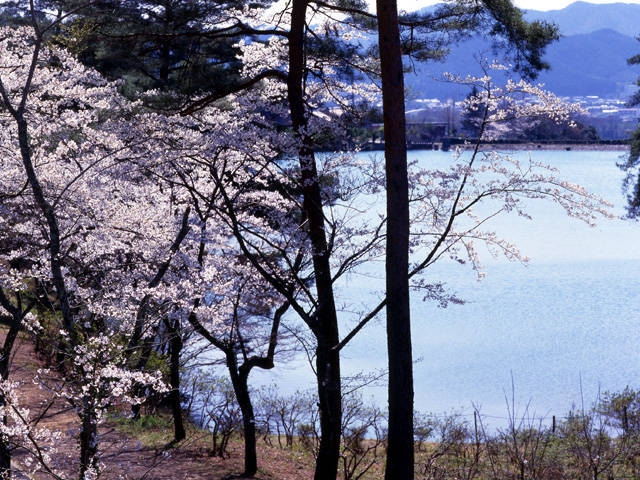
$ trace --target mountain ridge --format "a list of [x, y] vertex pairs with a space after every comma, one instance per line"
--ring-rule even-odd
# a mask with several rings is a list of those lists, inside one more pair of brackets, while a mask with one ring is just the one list
[[525, 20], [542, 20], [555, 23], [559, 26], [561, 34], [566, 36], [589, 33], [604, 29], [611, 29], [634, 38], [640, 34], [640, 5], [627, 3], [595, 4], [583, 1], [577, 1], [562, 9], [546, 11], [525, 10]]
[[[563, 9], [544, 12], [538, 11], [526, 11], [525, 18], [530, 21], [541, 20], [555, 23], [560, 27], [561, 39], [548, 47], [544, 59], [551, 66], [550, 70], [541, 72], [536, 82], [544, 83], [547, 89], [561, 96], [573, 97], [582, 96], [593, 96], [627, 100], [637, 89], [636, 81], [640, 74], [640, 67], [627, 64], [627, 59], [640, 53], [640, 44], [630, 32], [633, 24], [640, 34], [640, 5], [621, 3], [600, 5], [583, 2], [576, 2]], [[451, 47], [451, 53], [443, 63], [416, 64], [415, 72], [406, 74], [406, 82], [412, 96], [416, 98], [433, 98], [461, 100], [469, 93], [469, 88], [438, 81], [445, 72], [466, 75], [481, 75], [482, 70], [474, 58], [479, 52], [493, 56], [491, 42], [478, 36]]]

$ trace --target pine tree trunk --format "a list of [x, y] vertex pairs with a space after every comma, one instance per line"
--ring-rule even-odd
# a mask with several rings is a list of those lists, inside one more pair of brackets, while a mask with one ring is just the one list
[[387, 294], [387, 334], [389, 377], [388, 395], [389, 409], [387, 461], [385, 475], [386, 480], [412, 480], [414, 473], [413, 400], [413, 385], [408, 268], [409, 236], [409, 211], [403, 69], [396, 0], [377, 0], [377, 9], [382, 80], [387, 196], [386, 290]]

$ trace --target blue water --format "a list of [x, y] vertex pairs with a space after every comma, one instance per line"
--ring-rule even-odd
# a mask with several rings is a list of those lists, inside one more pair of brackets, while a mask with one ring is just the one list
[[[483, 258], [487, 277], [479, 281], [469, 267], [443, 262], [430, 270], [429, 277], [443, 282], [467, 303], [440, 308], [432, 302], [423, 303], [418, 295], [412, 301], [415, 392], [415, 409], [424, 412], [441, 413], [455, 411], [470, 415], [477, 406], [489, 424], [501, 425], [507, 415], [506, 398], [511, 399], [513, 383], [517, 410], [522, 413], [529, 404], [529, 413], [546, 418], [565, 415], [573, 405], [591, 404], [601, 392], [640, 386], [640, 224], [621, 219], [624, 212], [624, 200], [621, 190], [622, 174], [616, 166], [622, 152], [535, 151], [532, 159], [555, 165], [560, 171], [557, 176], [580, 184], [613, 204], [614, 219], [600, 221], [596, 227], [590, 227], [566, 216], [561, 209], [543, 202], [530, 205], [533, 221], [506, 215], [491, 225], [500, 235], [512, 241], [532, 260], [525, 264], [487, 257]], [[384, 325], [381, 317], [363, 330], [343, 352], [343, 371], [348, 374], [384, 368], [386, 363]], [[284, 392], [313, 387], [313, 373], [301, 358], [287, 367], [281, 366], [274, 372], [256, 374], [259, 383], [278, 382]], [[370, 278], [353, 276], [343, 285], [342, 296], [348, 299], [372, 299], [374, 282]], [[413, 152], [421, 162], [439, 163], [450, 160], [452, 154], [441, 152]], [[381, 405], [387, 403], [385, 386], [367, 387], [365, 394]], [[343, 313], [343, 333], [350, 322], [348, 313]]]

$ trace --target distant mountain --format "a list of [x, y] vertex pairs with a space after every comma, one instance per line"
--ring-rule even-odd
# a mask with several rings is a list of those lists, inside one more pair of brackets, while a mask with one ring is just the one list
[[[549, 90], [561, 96], [578, 96], [593, 95], [605, 98], [627, 99], [636, 89], [635, 83], [640, 74], [640, 66], [629, 66], [626, 59], [640, 53], [640, 44], [635, 37], [640, 31], [640, 5], [622, 4], [596, 5], [578, 1], [562, 10], [543, 12], [527, 11], [527, 20], [540, 19], [558, 23], [563, 37], [548, 48], [544, 59], [552, 66], [550, 70], [541, 73], [537, 81], [544, 83]], [[475, 57], [495, 58], [489, 41], [477, 37], [453, 47], [449, 56], [444, 63], [430, 63], [418, 65], [416, 73], [407, 73], [406, 82], [413, 98], [451, 98], [461, 101], [469, 92], [469, 88], [450, 84], [440, 81], [444, 72], [479, 75], [481, 71]]]
[[624, 3], [603, 4], [599, 5], [580, 1], [572, 4], [563, 9], [542, 12], [533, 10], [526, 12], [525, 19], [530, 20], [544, 20], [556, 23], [560, 28], [561, 34], [566, 35], [586, 34], [605, 29], [610, 29], [634, 38], [640, 34], [640, 5], [636, 4]]
[[567, 96], [586, 95], [597, 95], [603, 97], [615, 96], [621, 98], [629, 95], [631, 86], [640, 75], [640, 67], [627, 65], [627, 59], [640, 52], [640, 42], [633, 38], [609, 29], [603, 29], [591, 33], [574, 35], [563, 37], [560, 41], [549, 47], [545, 58], [551, 66], [550, 71], [540, 73], [539, 81], [546, 83], [547, 88], [559, 95]]

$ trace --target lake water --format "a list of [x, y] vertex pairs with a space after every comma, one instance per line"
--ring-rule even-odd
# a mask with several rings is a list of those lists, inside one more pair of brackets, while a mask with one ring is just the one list
[[[444, 262], [431, 269], [431, 277], [445, 282], [467, 303], [443, 308], [415, 299], [412, 304], [414, 357], [419, 360], [414, 367], [416, 409], [422, 412], [441, 413], [455, 411], [471, 416], [475, 404], [489, 425], [502, 425], [507, 417], [506, 397], [511, 398], [513, 381], [517, 409], [521, 414], [529, 404], [529, 413], [539, 417], [564, 416], [573, 405], [591, 404], [600, 392], [640, 387], [640, 224], [619, 218], [624, 214], [624, 198], [621, 191], [622, 174], [616, 166], [623, 151], [533, 151], [532, 158], [553, 165], [560, 170], [558, 177], [577, 183], [614, 204], [615, 220], [603, 219], [593, 228], [567, 217], [559, 208], [543, 203], [532, 205], [533, 220], [529, 221], [511, 216], [501, 218], [492, 226], [502, 236], [514, 242], [532, 260], [526, 265], [498, 259], [484, 258], [486, 277], [481, 281], [467, 268]], [[386, 367], [386, 354], [383, 318], [364, 329], [343, 352], [343, 369], [346, 374]], [[287, 367], [280, 366], [274, 371], [254, 374], [259, 383], [277, 382], [282, 392], [314, 387], [314, 377], [303, 359]], [[351, 278], [345, 287], [349, 296], [366, 298], [371, 287], [370, 281]], [[452, 154], [443, 152], [410, 152], [411, 157], [436, 164], [450, 159]], [[365, 394], [381, 405], [386, 404], [386, 386], [368, 387]]]

